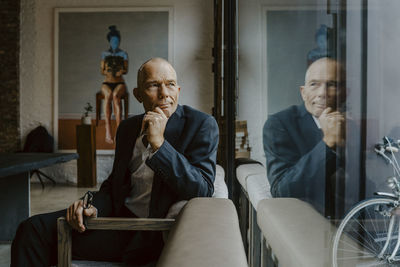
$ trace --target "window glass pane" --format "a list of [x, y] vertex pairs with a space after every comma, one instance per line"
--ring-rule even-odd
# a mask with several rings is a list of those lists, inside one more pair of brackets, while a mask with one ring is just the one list
[[[388, 176], [398, 179], [399, 174], [389, 163], [389, 158], [396, 166], [396, 152], [392, 155], [389, 150], [396, 151], [400, 137], [400, 125], [398, 101], [400, 97], [398, 63], [400, 59], [400, 35], [399, 0], [356, 0], [352, 1], [294, 0], [277, 1], [269, 0], [238, 0], [239, 68], [238, 120], [247, 121], [249, 144], [251, 148], [251, 158], [262, 163], [266, 169], [267, 176], [264, 180], [273, 198], [295, 198], [311, 205], [301, 207], [309, 207], [321, 217], [303, 216], [293, 209], [293, 218], [277, 211], [292, 209], [287, 202], [273, 202], [283, 206], [270, 213], [270, 217], [291, 219], [292, 226], [301, 231], [321, 232], [321, 239], [299, 234], [303, 242], [292, 243], [312, 246], [318, 243], [322, 262], [335, 263], [334, 250], [342, 249], [341, 256], [352, 258], [350, 263], [341, 262], [340, 266], [356, 266], [360, 263], [380, 262], [389, 266], [390, 260], [400, 264], [400, 254], [395, 247], [398, 237], [399, 222], [397, 217], [398, 193], [388, 186], [396, 187], [395, 179], [388, 183]], [[361, 201], [375, 197], [374, 192], [385, 192], [387, 200], [382, 203], [378, 200], [354, 213], [338, 239], [347, 241], [358, 253], [352, 254], [344, 247], [332, 247], [336, 231], [345, 217]], [[329, 222], [333, 229], [315, 227], [311, 221]], [[306, 258], [311, 256], [299, 245], [298, 250]], [[272, 230], [290, 233], [283, 225]], [[376, 144], [383, 144], [381, 156], [376, 150]], [[248, 191], [249, 199], [255, 201], [254, 192]], [[269, 192], [259, 198], [269, 197]], [[384, 135], [393, 138], [383, 140]], [[275, 252], [279, 260], [280, 252]], [[395, 149], [389, 148], [389, 142]], [[255, 209], [258, 203], [252, 203]]]

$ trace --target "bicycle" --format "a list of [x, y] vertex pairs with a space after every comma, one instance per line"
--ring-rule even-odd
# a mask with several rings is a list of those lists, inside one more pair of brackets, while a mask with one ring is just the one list
[[362, 201], [351, 209], [340, 224], [334, 238], [332, 250], [332, 264], [334, 267], [351, 266], [400, 266], [400, 193], [400, 168], [394, 153], [399, 151], [400, 144], [400, 140], [395, 141], [385, 136], [383, 144], [377, 144], [375, 147], [375, 152], [386, 160], [393, 167], [394, 175], [388, 179], [388, 184], [394, 193], [380, 192], [375, 192], [376, 197]]

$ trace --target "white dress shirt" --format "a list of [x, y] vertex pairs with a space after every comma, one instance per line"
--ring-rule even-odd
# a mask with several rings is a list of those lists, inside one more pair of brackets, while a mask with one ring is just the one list
[[136, 215], [141, 218], [145, 218], [149, 216], [149, 208], [151, 196], [154, 172], [146, 163], [147, 158], [151, 158], [157, 151], [153, 152], [151, 147], [148, 143], [147, 147], [145, 147], [142, 141], [144, 135], [140, 135], [136, 140], [135, 146], [132, 158], [129, 164], [129, 170], [131, 174], [131, 182], [132, 188], [129, 196], [125, 200], [125, 206]]
[[313, 118], [315, 123], [316, 123], [316, 124], [318, 128], [318, 129], [322, 129], [321, 128], [320, 124], [319, 119], [312, 115]]

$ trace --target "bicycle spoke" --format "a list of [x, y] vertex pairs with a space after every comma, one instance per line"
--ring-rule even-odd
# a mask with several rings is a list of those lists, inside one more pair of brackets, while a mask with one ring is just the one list
[[[358, 240], [356, 239], [351, 239], [357, 242], [361, 247], [361, 248], [365, 248], [365, 249], [369, 250], [370, 254], [374, 254], [375, 252], [374, 250], [366, 246]], [[339, 241], [342, 243], [348, 244], [350, 246], [354, 248], [355, 248], [357, 253], [364, 252], [363, 250], [359, 250], [361, 249], [354, 246], [351, 246], [349, 242], [343, 241]], [[340, 249], [344, 251], [346, 249]]]
[[372, 225], [374, 229], [375, 233], [376, 235], [377, 233], [377, 229], [376, 231], [375, 224], [373, 222], [374, 219], [372, 217], [369, 211], [369, 209], [366, 209], [366, 212], [368, 216], [372, 222]]
[[371, 255], [372, 255], [371, 252], [373, 251], [369, 252], [363, 251], [347, 242], [343, 241], [340, 242], [345, 243], [346, 243], [346, 245], [352, 248], [354, 248], [353, 250], [349, 249], [340, 248], [340, 250], [338, 247], [338, 251], [348, 252], [352, 252], [360, 254]]
[[365, 231], [362, 233], [366, 233], [371, 238], [368, 240], [366, 240], [363, 235], [362, 236], [360, 232], [359, 234], [358, 228], [357, 230], [353, 225], [354, 224], [350, 224], [351, 227], [358, 236], [365, 242], [363, 245], [363, 243], [362, 243], [351, 235], [350, 236], [353, 240], [357, 241], [362, 247], [369, 248], [364, 245], [367, 243], [371, 247], [368, 249], [370, 249], [373, 254], [375, 252], [374, 247], [372, 242], [374, 242], [374, 239], [372, 235], [367, 230], [359, 221], [360, 220], [355, 220], [362, 228]]
[[344, 260], [357, 259], [363, 259], [372, 258], [376, 258], [372, 255], [366, 255], [364, 256], [360, 256], [348, 257], [340, 258], [340, 260]]

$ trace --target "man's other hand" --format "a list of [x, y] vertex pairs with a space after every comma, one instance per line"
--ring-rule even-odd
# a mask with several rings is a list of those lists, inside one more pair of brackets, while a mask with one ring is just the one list
[[158, 150], [160, 148], [164, 141], [164, 133], [165, 129], [168, 119], [167, 117], [161, 109], [161, 108], [157, 107], [152, 111], [148, 111], [145, 115], [143, 121], [143, 126], [145, 130], [146, 128], [147, 139], [153, 150], [154, 151]]
[[344, 146], [344, 127], [345, 119], [343, 114], [337, 111], [332, 111], [332, 108], [328, 107], [322, 113], [318, 119], [320, 123], [323, 134], [323, 140], [330, 148], [334, 148], [337, 146]]
[[92, 204], [89, 208], [85, 209], [83, 207], [83, 200], [76, 200], [67, 210], [67, 212], [66, 217], [67, 221], [71, 226], [74, 229], [81, 233], [82, 233], [86, 230], [83, 221], [83, 214], [88, 217], [96, 217], [97, 215], [97, 210]]

